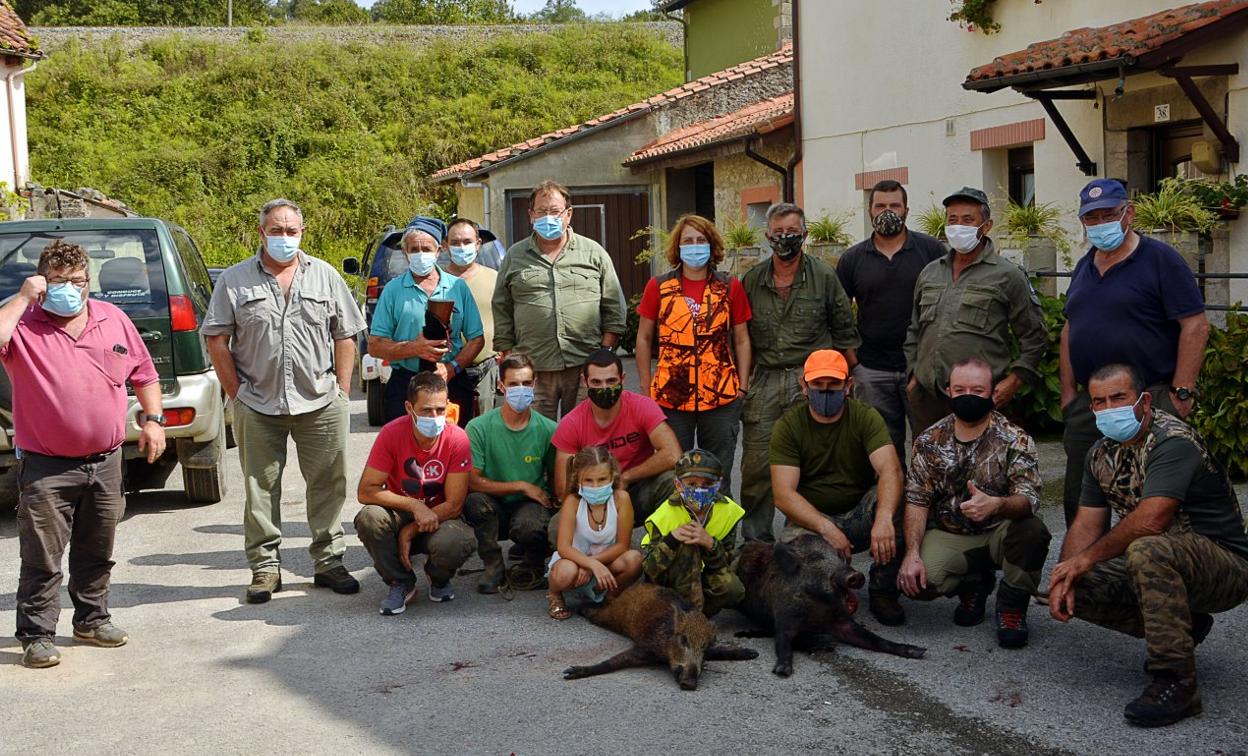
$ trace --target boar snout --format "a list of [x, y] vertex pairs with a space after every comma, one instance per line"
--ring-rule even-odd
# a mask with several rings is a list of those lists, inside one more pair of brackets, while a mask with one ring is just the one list
[[865, 578], [862, 573], [852, 569], [847, 569], [839, 572], [836, 577], [836, 581], [839, 587], [846, 590], [857, 590], [862, 588], [865, 584]]
[[698, 686], [698, 681], [700, 670], [695, 664], [674, 666], [672, 670], [675, 678], [679, 686], [682, 690], [696, 690]]

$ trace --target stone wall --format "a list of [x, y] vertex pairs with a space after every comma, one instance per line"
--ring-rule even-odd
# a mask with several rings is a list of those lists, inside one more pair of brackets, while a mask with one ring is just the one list
[[[438, 40], [463, 41], [488, 39], [518, 34], [540, 34], [558, 31], [560, 25], [538, 24], [436, 26], [411, 26], [376, 24], [353, 26], [323, 26], [290, 24], [281, 26], [258, 27], [267, 38], [296, 41], [321, 41], [337, 44], [361, 43], [421, 45]], [[71, 40], [94, 41], [117, 37], [125, 48], [137, 47], [153, 39], [175, 34], [195, 40], [226, 42], [241, 42], [252, 27], [238, 26], [229, 28], [225, 27], [32, 27], [31, 31], [45, 51], [53, 53]], [[676, 22], [664, 21], [639, 24], [663, 35], [667, 42], [678, 47], [683, 46], [683, 26]]]
[[[714, 190], [716, 221], [721, 227], [740, 221], [742, 212], [741, 199], [742, 191], [759, 187], [775, 187], [778, 199], [782, 192], [782, 181], [779, 173], [743, 154], [735, 154], [715, 160], [714, 168]], [[787, 164], [792, 155], [792, 147], [776, 145], [764, 145], [756, 151], [769, 160], [783, 166]]]

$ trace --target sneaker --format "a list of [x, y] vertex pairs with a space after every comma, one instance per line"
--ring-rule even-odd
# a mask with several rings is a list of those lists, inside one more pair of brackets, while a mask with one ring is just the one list
[[899, 626], [905, 623], [905, 614], [900, 604], [897, 596], [870, 592], [869, 597], [869, 612], [884, 626]]
[[118, 647], [124, 645], [128, 642], [128, 634], [123, 630], [110, 622], [106, 622], [96, 627], [89, 629], [82, 629], [74, 628], [73, 637], [76, 643], [86, 643], [103, 647]]
[[62, 659], [59, 651], [54, 644], [51, 638], [41, 637], [30, 641], [24, 645], [22, 664], [28, 668], [46, 668], [58, 665]]
[[337, 594], [356, 594], [360, 588], [359, 583], [343, 566], [339, 565], [322, 572], [317, 572], [314, 576], [314, 585], [331, 588]]
[[1024, 647], [1028, 643], [1029, 632], [1026, 620], [1026, 609], [1021, 610], [999, 610], [995, 613], [997, 628], [998, 645], [1002, 648], [1012, 649]]
[[389, 593], [381, 603], [379, 611], [381, 615], [389, 616], [401, 614], [405, 611], [407, 605], [414, 601], [418, 592], [414, 584], [397, 583], [390, 586]]
[[280, 572], [274, 571], [253, 572], [253, 579], [246, 592], [246, 601], [253, 604], [266, 603], [271, 599], [273, 593], [279, 592], [282, 588]]
[[447, 602], [453, 600], [456, 594], [450, 581], [449, 580], [441, 586], [431, 584], [429, 591], [429, 600], [433, 602]]
[[1140, 696], [1125, 707], [1124, 716], [1130, 723], [1143, 727], [1153, 727], [1170, 725], [1192, 715], [1202, 713], [1202, 703], [1194, 677], [1186, 677], [1171, 673], [1158, 673], [1153, 676], [1153, 682]]
[[956, 625], [964, 627], [976, 626], [982, 622], [985, 616], [987, 599], [993, 589], [993, 575], [976, 578], [965, 579], [959, 588], [958, 594], [960, 602], [954, 613], [953, 620]]

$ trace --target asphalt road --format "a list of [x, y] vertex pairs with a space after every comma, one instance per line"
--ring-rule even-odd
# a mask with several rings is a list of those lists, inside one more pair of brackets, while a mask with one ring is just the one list
[[[1144, 688], [1142, 642], [1085, 624], [1054, 622], [1043, 607], [1032, 607], [1032, 643], [1022, 651], [999, 650], [991, 627], [959, 628], [952, 624], [953, 601], [905, 605], [910, 619], [904, 628], [879, 628], [864, 609], [859, 619], [888, 638], [925, 645], [926, 659], [908, 660], [846, 648], [816, 658], [798, 654], [792, 679], [773, 677], [770, 640], [740, 640], [761, 653], [756, 661], [708, 663], [697, 692], [681, 692], [665, 668], [632, 670], [575, 682], [561, 680], [562, 668], [599, 660], [626, 648], [628, 642], [577, 617], [559, 624], [546, 617], [542, 591], [520, 594], [512, 603], [474, 593], [475, 574], [455, 579], [459, 597], [446, 605], [420, 600], [400, 617], [380, 617], [376, 608], [385, 590], [349, 525], [359, 505], [349, 500], [341, 517], [349, 530], [346, 565], [364, 584], [358, 596], [339, 596], [312, 586], [303, 491], [293, 453], [284, 484], [284, 590], [265, 606], [241, 602], [249, 574], [242, 551], [240, 475], [235, 451], [229, 454], [232, 487], [226, 500], [214, 506], [189, 507], [175, 490], [133, 496], [118, 534], [111, 601], [116, 622], [131, 633], [130, 645], [115, 650], [72, 645], [69, 609], [63, 611], [58, 636], [64, 662], [49, 671], [22, 668], [17, 640], [0, 638], [0, 753], [238, 753], [569, 753], [678, 750], [686, 753], [848, 751], [870, 753], [1248, 753], [1246, 609], [1221, 614], [1198, 655], [1205, 715], [1162, 730], [1139, 730], [1123, 723], [1121, 708]], [[13, 511], [0, 512], [0, 629], [10, 632], [19, 561]], [[1043, 444], [1047, 521], [1060, 534], [1060, 445]], [[349, 452], [352, 478], [361, 470], [375, 431], [365, 426], [363, 400], [355, 399]], [[747, 625], [735, 611], [718, 618], [722, 638]]]

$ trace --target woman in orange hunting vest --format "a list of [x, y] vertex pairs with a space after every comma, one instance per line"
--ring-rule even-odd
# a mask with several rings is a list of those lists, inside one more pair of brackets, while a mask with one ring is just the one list
[[[751, 351], [747, 325], [752, 315], [745, 292], [737, 278], [715, 270], [724, 257], [723, 239], [711, 221], [698, 215], [684, 215], [676, 222], [667, 243], [666, 258], [674, 269], [649, 280], [638, 308], [640, 319], [635, 351], [641, 386], [649, 388], [650, 395], [662, 408], [683, 449], [705, 448], [725, 462], [724, 491], [730, 491], [732, 462], [738, 436], [741, 407], [751, 368]], [[657, 368], [652, 371], [651, 360], [657, 353]]]

